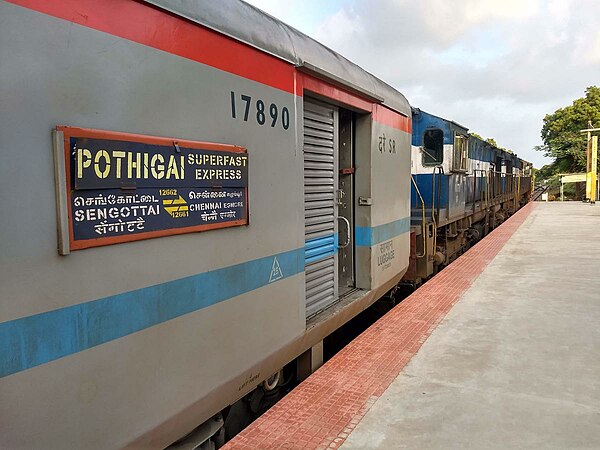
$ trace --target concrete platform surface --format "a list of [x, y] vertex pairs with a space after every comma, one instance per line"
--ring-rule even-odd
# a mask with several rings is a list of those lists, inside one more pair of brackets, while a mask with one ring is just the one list
[[389, 387], [374, 403], [342, 445], [341, 449], [436, 449], [463, 448], [472, 449], [507, 448], [600, 449], [600, 205], [592, 206], [579, 203], [542, 203], [537, 205], [496, 256], [467, 290]]
[[600, 228], [600, 207], [577, 203], [530, 203], [375, 323], [225, 446], [225, 450], [281, 449], [420, 449], [557, 448], [600, 449], [600, 241], [596, 239]]

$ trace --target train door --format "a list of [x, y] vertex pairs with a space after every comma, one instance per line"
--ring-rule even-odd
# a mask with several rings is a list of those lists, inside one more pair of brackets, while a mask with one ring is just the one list
[[304, 161], [305, 253], [305, 276], [306, 314], [307, 318], [323, 310], [336, 301], [338, 297], [338, 273], [337, 236], [338, 230], [336, 192], [338, 181], [338, 108], [305, 99], [303, 123], [304, 143], [303, 149]]
[[338, 249], [338, 263], [339, 293], [340, 297], [355, 288], [354, 239], [354, 178], [355, 174], [354, 163], [354, 131], [352, 111], [340, 109], [339, 114], [339, 172], [337, 197], [338, 209], [339, 242]]
[[305, 271], [306, 315], [308, 319], [337, 301], [339, 297], [354, 287], [354, 228], [353, 207], [354, 177], [352, 143], [352, 113], [333, 106], [305, 99], [303, 124], [304, 144], [303, 149], [304, 165], [305, 247]]

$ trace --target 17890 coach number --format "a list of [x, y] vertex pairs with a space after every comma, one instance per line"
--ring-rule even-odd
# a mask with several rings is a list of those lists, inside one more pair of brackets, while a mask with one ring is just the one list
[[[284, 130], [288, 130], [290, 123], [290, 114], [287, 107], [279, 108], [274, 102], [267, 106], [265, 102], [261, 99], [252, 100], [252, 97], [244, 94], [239, 95], [239, 101], [235, 91], [230, 91], [231, 101], [231, 117], [235, 120], [238, 116], [247, 122], [252, 114], [256, 121], [261, 127], [267, 123], [274, 128], [279, 123]], [[238, 106], [240, 107], [238, 112]]]

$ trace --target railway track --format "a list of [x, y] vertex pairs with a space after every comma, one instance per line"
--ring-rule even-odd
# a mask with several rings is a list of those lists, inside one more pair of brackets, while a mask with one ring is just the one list
[[535, 187], [534, 191], [532, 193], [531, 201], [539, 201], [543, 193], [547, 192], [549, 188], [549, 186], [537, 186], [539, 187]]

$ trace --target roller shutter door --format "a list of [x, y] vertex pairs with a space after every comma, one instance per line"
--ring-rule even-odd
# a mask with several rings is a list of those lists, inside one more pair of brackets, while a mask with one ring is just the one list
[[323, 310], [337, 300], [337, 229], [335, 197], [337, 182], [337, 109], [304, 101], [304, 148], [305, 236], [306, 309], [307, 318]]

